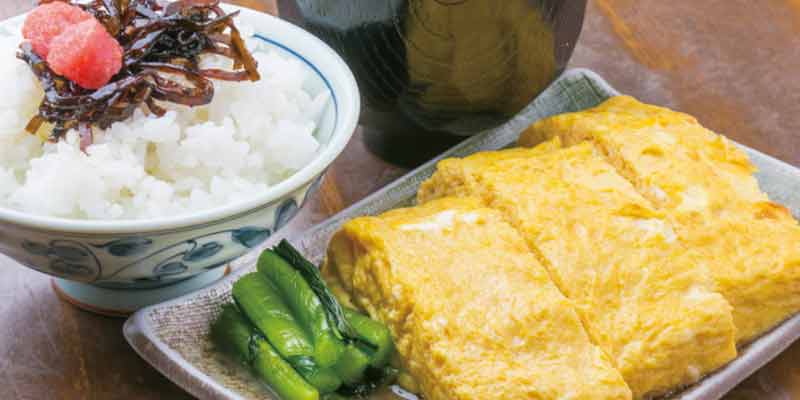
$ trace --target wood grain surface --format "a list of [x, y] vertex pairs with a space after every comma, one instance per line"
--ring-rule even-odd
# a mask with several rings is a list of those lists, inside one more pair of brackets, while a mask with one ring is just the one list
[[[646, 101], [662, 104], [693, 114], [712, 129], [793, 164], [800, 165], [800, 43], [800, 0], [703, 0], [591, 0], [583, 33], [571, 65], [591, 68], [603, 75], [617, 88]], [[191, 398], [152, 369], [130, 349], [121, 334], [122, 321], [89, 314], [58, 301], [50, 287], [49, 278], [0, 256], [0, 399], [178, 399]], [[402, 174], [403, 170], [378, 160], [364, 149], [359, 132], [330, 170], [320, 192], [287, 229], [303, 229], [342, 209]], [[728, 395], [727, 400], [775, 400], [800, 399], [800, 344], [796, 344]], [[0, 20], [31, 9], [35, 0], [0, 0]], [[233, 2], [274, 13], [274, 0], [242, 0]]]

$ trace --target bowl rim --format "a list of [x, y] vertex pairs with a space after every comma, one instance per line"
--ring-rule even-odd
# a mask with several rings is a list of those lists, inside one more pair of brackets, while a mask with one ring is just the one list
[[[33, 214], [0, 206], [0, 225], [11, 224], [40, 231], [86, 234], [137, 234], [178, 230], [196, 225], [220, 222], [238, 218], [270, 206], [289, 195], [322, 174], [344, 149], [356, 130], [360, 113], [361, 101], [355, 77], [343, 59], [323, 41], [301, 28], [272, 15], [244, 7], [223, 3], [224, 8], [242, 13], [261, 20], [256, 26], [259, 36], [286, 50], [306, 64], [326, 82], [333, 80], [342, 82], [343, 90], [332, 94], [337, 100], [334, 105], [337, 118], [328, 143], [312, 161], [290, 176], [257, 196], [224, 205], [170, 217], [140, 219], [96, 220], [74, 219]], [[283, 37], [298, 36], [304, 44], [302, 49], [288, 46], [275, 36], [276, 31]], [[302, 55], [312, 51], [326, 61], [315, 64]], [[26, 13], [0, 21], [0, 26], [16, 22], [25, 17]]]

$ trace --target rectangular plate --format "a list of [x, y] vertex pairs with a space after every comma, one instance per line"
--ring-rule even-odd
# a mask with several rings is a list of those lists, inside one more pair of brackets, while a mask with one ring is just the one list
[[[237, 269], [233, 274], [213, 286], [175, 300], [149, 307], [138, 312], [127, 321], [124, 328], [125, 337], [141, 356], [167, 377], [197, 397], [205, 399], [275, 399], [265, 387], [244, 371], [216, 353], [207, 339], [209, 324], [216, 316], [220, 305], [230, 301], [231, 284], [241, 275], [254, 270], [258, 250], [236, 261]], [[476, 135], [347, 209], [305, 232], [289, 238], [307, 257], [317, 263], [323, 259], [330, 236], [346, 221], [358, 216], [379, 214], [387, 210], [411, 204], [420, 184], [434, 172], [436, 162], [444, 158], [465, 156], [479, 151], [494, 150], [510, 146], [515, 142], [520, 132], [537, 120], [552, 115], [589, 108], [618, 93], [596, 74], [588, 70], [574, 69], [566, 72], [515, 118], [499, 128]], [[718, 399], [781, 352], [800, 336], [800, 315], [796, 315], [740, 351], [739, 357], [722, 369], [707, 377], [699, 383], [669, 397], [673, 399]], [[761, 187], [773, 200], [789, 207], [795, 216], [800, 215], [800, 170], [759, 152], [742, 146], [759, 169], [757, 177]]]

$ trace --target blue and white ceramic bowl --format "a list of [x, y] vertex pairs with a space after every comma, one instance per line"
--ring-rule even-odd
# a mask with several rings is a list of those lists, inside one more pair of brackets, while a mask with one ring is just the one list
[[[60, 278], [72, 295], [82, 287], [69, 282], [78, 282], [95, 286], [85, 290], [97, 292], [97, 287], [108, 289], [151, 289], [172, 284], [211, 270], [218, 270], [263, 242], [292, 218], [319, 184], [326, 169], [342, 151], [355, 130], [360, 110], [360, 98], [354, 77], [342, 59], [324, 43], [302, 29], [275, 17], [248, 9], [228, 6], [228, 10], [242, 10], [238, 20], [241, 26], [249, 26], [263, 43], [303, 62], [316, 76], [308, 82], [306, 89], [313, 94], [329, 89], [332, 100], [323, 114], [316, 136], [322, 147], [314, 160], [292, 176], [257, 197], [220, 207], [186, 215], [148, 220], [102, 221], [73, 220], [34, 215], [0, 207], [0, 252], [33, 269]], [[21, 25], [25, 15], [0, 22], [0, 29]], [[97, 296], [78, 300], [98, 303]], [[89, 304], [103, 308], [104, 304]]]

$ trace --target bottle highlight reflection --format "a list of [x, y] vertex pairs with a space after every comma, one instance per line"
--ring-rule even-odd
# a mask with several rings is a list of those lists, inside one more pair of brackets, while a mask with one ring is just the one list
[[307, 29], [323, 39], [343, 56], [357, 78], [365, 106], [361, 121], [365, 128], [367, 145], [384, 159], [409, 166], [427, 160], [471, 134], [500, 125], [518, 112], [534, 98], [565, 68], [580, 31], [587, 0], [295, 0], [298, 12]]

